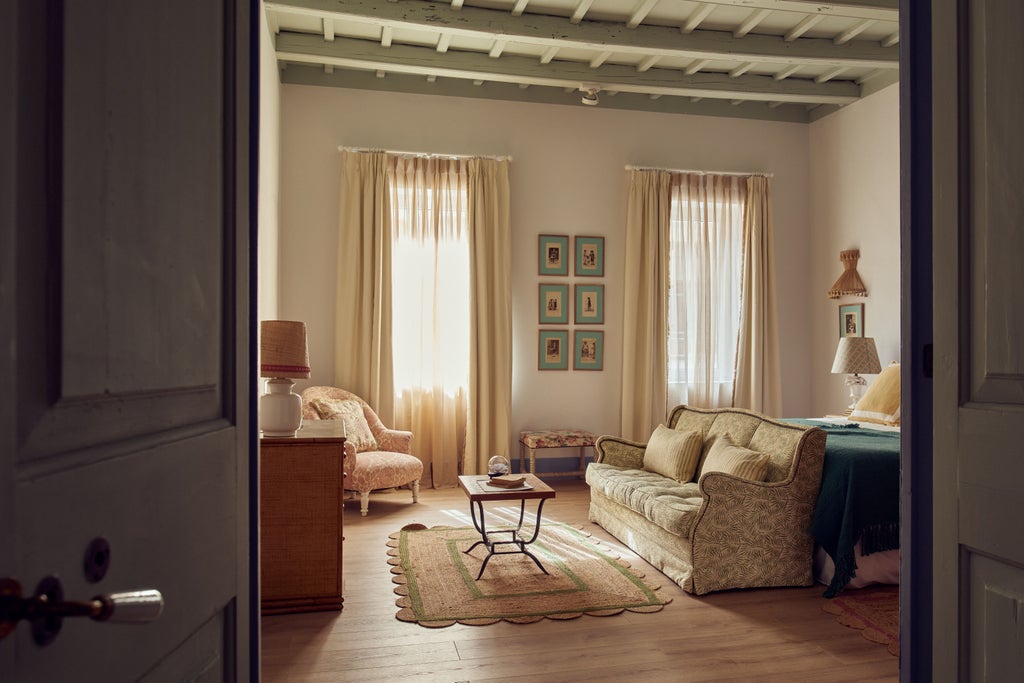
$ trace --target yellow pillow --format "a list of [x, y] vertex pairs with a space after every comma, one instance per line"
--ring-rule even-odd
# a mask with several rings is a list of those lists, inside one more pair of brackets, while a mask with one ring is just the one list
[[900, 366], [897, 362], [886, 367], [870, 385], [851, 413], [849, 419], [893, 426], [898, 426], [900, 422]]
[[702, 449], [703, 435], [701, 430], [681, 432], [659, 425], [653, 433], [644, 452], [642, 468], [683, 483], [692, 481]]
[[726, 433], [717, 437], [710, 448], [701, 470], [701, 476], [710, 472], [722, 472], [753, 481], [764, 481], [767, 475], [770, 456], [735, 445], [730, 434]]
[[358, 401], [350, 399], [338, 400], [323, 398], [316, 398], [309, 402], [323, 420], [343, 420], [346, 440], [354, 445], [357, 452], [374, 451], [378, 449], [378, 445], [364, 415], [362, 407]]

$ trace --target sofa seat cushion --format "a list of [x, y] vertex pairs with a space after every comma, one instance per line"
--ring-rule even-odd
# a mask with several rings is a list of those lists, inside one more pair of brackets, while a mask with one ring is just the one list
[[587, 467], [586, 478], [588, 484], [608, 498], [643, 516], [668, 532], [687, 538], [703, 500], [696, 482], [681, 483], [655, 473], [639, 469], [623, 468], [601, 463], [592, 463]]

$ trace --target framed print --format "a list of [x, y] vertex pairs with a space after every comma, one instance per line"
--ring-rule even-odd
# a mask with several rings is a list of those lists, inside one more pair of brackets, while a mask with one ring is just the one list
[[848, 304], [839, 306], [839, 337], [864, 337], [864, 312], [865, 308], [864, 304]]
[[604, 275], [604, 238], [593, 236], [575, 236], [575, 276], [592, 276], [599, 277]]
[[568, 249], [569, 239], [568, 235], [547, 235], [541, 234], [539, 238], [539, 275], [568, 275]]
[[604, 320], [603, 303], [604, 285], [597, 285], [575, 284], [575, 293], [574, 322], [578, 324], [603, 324]]
[[568, 370], [568, 365], [568, 330], [540, 329], [538, 343], [538, 370]]
[[539, 284], [539, 324], [568, 324], [568, 295], [569, 289], [568, 285], [548, 284]]
[[574, 357], [573, 370], [603, 370], [603, 331], [574, 330]]

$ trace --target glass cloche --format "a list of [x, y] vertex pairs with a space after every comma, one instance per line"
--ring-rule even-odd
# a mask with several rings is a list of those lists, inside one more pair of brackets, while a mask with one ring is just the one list
[[487, 472], [489, 477], [499, 476], [507, 474], [510, 472], [510, 463], [508, 459], [499, 455], [495, 455], [490, 458], [488, 462], [488, 468]]

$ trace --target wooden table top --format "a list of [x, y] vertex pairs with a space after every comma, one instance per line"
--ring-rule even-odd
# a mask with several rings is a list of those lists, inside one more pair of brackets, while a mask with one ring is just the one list
[[486, 482], [490, 479], [487, 475], [459, 475], [459, 482], [460, 486], [472, 502], [481, 501], [520, 500], [554, 498], [557, 492], [533, 474], [524, 474], [526, 484], [532, 488], [526, 489], [505, 489], [487, 486]]

